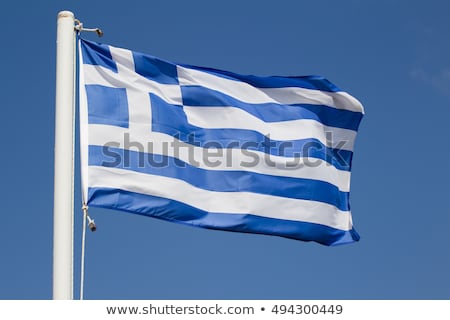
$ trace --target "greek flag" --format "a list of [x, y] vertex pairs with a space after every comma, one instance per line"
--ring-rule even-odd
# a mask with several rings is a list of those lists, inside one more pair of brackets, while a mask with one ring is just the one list
[[360, 239], [353, 226], [349, 202], [351, 164], [357, 130], [363, 114], [363, 107], [357, 100], [320, 76], [287, 77], [273, 76], [268, 77], [243, 75], [221, 70], [174, 63], [145, 54], [79, 39], [81, 144], [83, 197], [87, 205], [120, 210], [193, 226], [221, 230], [272, 235], [330, 245], [349, 243]]

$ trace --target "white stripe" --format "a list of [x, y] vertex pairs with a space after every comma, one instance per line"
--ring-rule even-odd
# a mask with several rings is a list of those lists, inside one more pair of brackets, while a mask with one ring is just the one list
[[212, 212], [236, 214], [251, 214], [264, 217], [306, 222], [319, 224], [346, 231], [352, 228], [350, 216], [350, 212], [341, 211], [329, 204], [313, 201], [293, 199], [247, 192], [218, 192], [204, 190], [193, 186], [181, 180], [159, 176], [144, 174], [126, 170], [91, 166], [89, 169], [90, 187], [122, 189], [121, 190], [166, 198], [181, 202], [208, 212]]
[[267, 88], [261, 89], [276, 102], [287, 104], [302, 104], [300, 103], [319, 105], [324, 105], [340, 109], [364, 113], [363, 105], [355, 98], [346, 92], [341, 91], [339, 92], [328, 92], [317, 90], [292, 87], [288, 87], [286, 88]]
[[[275, 122], [265, 122], [245, 111], [239, 108], [233, 107], [196, 107], [184, 106], [183, 108], [187, 116], [188, 122], [193, 125], [204, 128], [213, 129], [240, 129], [257, 131], [263, 135], [268, 135], [272, 140], [285, 141], [313, 138], [318, 140], [328, 147], [335, 147], [339, 145], [341, 149], [352, 151], [356, 136], [356, 132], [352, 130], [325, 126], [319, 122], [311, 119], [305, 119]], [[344, 146], [340, 146], [341, 142], [345, 142]], [[328, 131], [329, 137], [326, 136]]]
[[358, 112], [363, 112], [362, 104], [355, 98], [344, 92], [326, 92], [318, 90], [300, 88], [296, 87], [276, 88], [257, 88], [245, 83], [213, 75], [209, 73], [183, 67], [177, 65], [178, 77], [180, 85], [196, 85], [219, 91], [244, 102], [257, 104], [262, 103], [297, 104], [304, 104], [325, 105], [331, 107]]
[[125, 75], [123, 76], [127, 76], [127, 70], [132, 71], [134, 72], [135, 70], [133, 54], [131, 50], [109, 46], [110, 53], [114, 62], [115, 62], [119, 73]]
[[109, 143], [109, 145], [117, 148], [178, 158], [182, 161], [198, 167], [209, 170], [236, 171], [246, 171], [276, 176], [318, 180], [330, 183], [338, 187], [340, 191], [349, 192], [351, 175], [350, 171], [339, 170], [325, 161], [318, 159], [292, 158], [270, 155], [257, 151], [251, 151], [252, 157], [247, 156], [250, 150], [245, 153], [240, 148], [225, 148], [220, 155], [213, 148], [207, 149], [187, 144], [169, 135], [155, 132], [132, 132], [128, 129], [111, 126], [91, 124], [89, 128], [89, 139], [90, 145], [104, 146]]

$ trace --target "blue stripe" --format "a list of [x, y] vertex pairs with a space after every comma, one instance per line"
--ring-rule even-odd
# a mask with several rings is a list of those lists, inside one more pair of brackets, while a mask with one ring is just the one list
[[178, 84], [177, 71], [176, 65], [170, 62], [151, 56], [136, 52], [133, 52], [134, 63], [136, 72], [146, 78], [153, 81], [164, 84]]
[[88, 206], [120, 210], [187, 225], [210, 229], [238, 232], [264, 234], [284, 237], [304, 241], [312, 241], [331, 246], [355, 242], [360, 239], [358, 233], [353, 229], [345, 231], [318, 224], [262, 217], [254, 215], [219, 213], [207, 212], [174, 200], [109, 188], [89, 188], [88, 195]]
[[362, 118], [362, 113], [346, 110], [342, 110], [322, 105], [299, 104], [287, 105], [272, 103], [250, 104], [236, 99], [219, 91], [199, 86], [181, 86], [183, 101], [183, 105], [190, 106], [205, 106], [209, 107], [218, 106], [232, 106], [241, 109], [266, 122], [273, 122], [304, 119], [310, 119], [315, 120], [327, 126], [342, 128], [356, 131]]
[[194, 145], [203, 147], [213, 143], [215, 147], [222, 148], [238, 148], [263, 152], [272, 155], [288, 157], [308, 157], [313, 158], [309, 161], [312, 166], [317, 162], [313, 159], [321, 159], [341, 170], [350, 171], [352, 155], [352, 151], [329, 148], [316, 139], [309, 139], [286, 141], [276, 141], [255, 131], [238, 129], [207, 129], [194, 126], [188, 123], [187, 117], [182, 108], [183, 107], [169, 104], [154, 94], [150, 94], [152, 109], [152, 130], [173, 136], [182, 141]]
[[106, 45], [90, 41], [79, 38], [80, 40], [83, 59], [83, 64], [98, 65], [104, 67], [113, 71], [117, 73], [117, 66], [111, 55], [110, 50], [108, 45]]
[[335, 185], [323, 181], [290, 177], [268, 175], [245, 171], [227, 171], [202, 169], [191, 165], [176, 158], [167, 156], [120, 149], [110, 147], [89, 145], [89, 166], [99, 166], [130, 170], [137, 172], [168, 177], [183, 180], [196, 187], [210, 191], [225, 192], [249, 192], [296, 199], [316, 201], [332, 205], [343, 211], [349, 211], [349, 193], [340, 191]]
[[342, 91], [335, 85], [325, 78], [317, 75], [303, 76], [265, 76], [243, 75], [227, 71], [211, 68], [180, 64], [183, 67], [204, 72], [228, 79], [247, 83], [255, 87], [262, 88], [273, 88], [294, 87], [317, 90], [332, 92]]

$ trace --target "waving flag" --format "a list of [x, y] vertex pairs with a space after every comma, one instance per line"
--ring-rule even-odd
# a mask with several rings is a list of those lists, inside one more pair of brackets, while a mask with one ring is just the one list
[[317, 76], [295, 77], [265, 77], [241, 75], [226, 71], [173, 63], [144, 54], [80, 39], [80, 98], [82, 173], [83, 196], [87, 205], [126, 211], [170, 221], [204, 228], [273, 235], [328, 245], [344, 244], [359, 240], [359, 236], [353, 227], [349, 202], [351, 164], [356, 133], [363, 114], [363, 107], [357, 100], [322, 77]]

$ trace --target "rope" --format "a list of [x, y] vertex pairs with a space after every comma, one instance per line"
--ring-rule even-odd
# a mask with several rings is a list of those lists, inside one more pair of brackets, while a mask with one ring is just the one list
[[72, 60], [73, 68], [73, 83], [72, 94], [73, 92], [72, 101], [72, 149], [71, 164], [72, 162], [71, 171], [71, 190], [72, 188], [71, 197], [71, 206], [72, 210], [71, 225], [71, 233], [72, 231], [71, 240], [71, 255], [72, 259], [71, 266], [71, 299], [73, 299], [73, 294], [74, 272], [73, 268], [74, 246], [74, 215], [73, 211], [74, 205], [74, 191], [75, 169], [75, 153], [76, 131], [76, 106], [77, 98], [76, 100], [77, 66], [77, 57], [76, 53], [77, 49], [75, 33], [72, 35], [73, 47], [73, 62]]
[[[82, 237], [81, 260], [80, 283], [80, 300], [83, 300], [84, 296], [84, 284], [85, 262], [85, 254], [86, 232], [86, 222], [88, 222], [89, 229], [93, 232], [96, 231], [96, 225], [93, 219], [90, 218], [88, 214], [88, 207], [84, 201], [86, 200], [84, 198], [82, 207], [83, 215]], [[75, 19], [75, 24], [74, 29], [78, 34], [83, 31], [92, 32], [96, 32], [99, 37], [103, 36], [103, 31], [98, 28], [84, 28], [83, 24], [77, 19]], [[74, 72], [74, 78], [76, 75]], [[74, 81], [74, 87], [76, 82]], [[73, 118], [75, 122], [75, 117], [73, 117]], [[75, 138], [75, 135], [72, 136]], [[75, 124], [74, 129], [75, 131]], [[74, 101], [75, 104], [75, 98]]]
[[85, 252], [86, 232], [86, 224], [88, 225], [89, 229], [93, 232], [95, 232], [97, 228], [96, 227], [95, 221], [89, 217], [88, 212], [88, 207], [84, 202], [82, 206], [83, 216], [82, 238], [81, 259], [80, 284], [80, 300], [83, 300], [84, 296], [84, 284], [85, 262]]
[[82, 207], [83, 213], [83, 217], [82, 238], [81, 259], [81, 271], [80, 280], [81, 278], [80, 285], [80, 300], [83, 300], [84, 292], [84, 279], [85, 259], [85, 248], [86, 228], [86, 223], [88, 215], [88, 208], [84, 202]]

